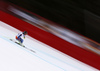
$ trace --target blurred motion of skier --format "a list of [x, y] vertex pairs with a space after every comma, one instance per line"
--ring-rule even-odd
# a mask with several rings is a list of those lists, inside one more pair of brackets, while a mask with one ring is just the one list
[[22, 44], [24, 40], [22, 39], [25, 39], [25, 35], [27, 35], [27, 31], [23, 31], [25, 32], [18, 33], [16, 37], [16, 40], [20, 41], [19, 42], [19, 44]]

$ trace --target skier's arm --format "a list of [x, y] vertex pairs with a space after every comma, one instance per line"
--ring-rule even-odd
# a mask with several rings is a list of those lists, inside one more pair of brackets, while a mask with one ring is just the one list
[[25, 40], [25, 35], [24, 38]]
[[25, 35], [23, 35], [23, 36], [25, 40]]

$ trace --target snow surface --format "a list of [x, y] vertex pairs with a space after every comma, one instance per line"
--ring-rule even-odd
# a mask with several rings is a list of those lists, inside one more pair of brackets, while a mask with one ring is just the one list
[[16, 34], [21, 32], [21, 31], [13, 27], [8, 25], [5, 23], [1, 21], [0, 22], [0, 71], [98, 71], [98, 70], [77, 60], [57, 50], [37, 40], [33, 38], [28, 35], [27, 35], [25, 40], [24, 41], [23, 45], [24, 45], [29, 49], [31, 49], [37, 53], [35, 53], [31, 52], [33, 51], [28, 50], [9, 40], [10, 39], [14, 39], [15, 41], [15, 36], [18, 35]]

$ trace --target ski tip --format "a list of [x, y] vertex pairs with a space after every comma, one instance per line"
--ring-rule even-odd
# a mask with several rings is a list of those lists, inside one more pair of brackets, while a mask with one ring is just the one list
[[35, 53], [37, 53], [35, 51], [31, 50], [29, 51], [31, 51]]

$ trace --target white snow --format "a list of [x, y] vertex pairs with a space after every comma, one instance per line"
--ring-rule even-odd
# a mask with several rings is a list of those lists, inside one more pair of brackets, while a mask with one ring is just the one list
[[26, 37], [26, 39], [25, 39], [23, 44], [28, 48], [33, 50], [37, 53], [34, 53], [24, 48], [13, 42], [8, 39], [12, 38], [10, 39], [15, 39], [16, 34], [20, 32], [21, 32], [21, 31], [17, 29], [12, 27], [1, 21], [0, 22], [0, 71], [98, 71], [98, 70], [77, 60], [57, 50], [37, 40], [33, 38], [28, 35]]

